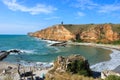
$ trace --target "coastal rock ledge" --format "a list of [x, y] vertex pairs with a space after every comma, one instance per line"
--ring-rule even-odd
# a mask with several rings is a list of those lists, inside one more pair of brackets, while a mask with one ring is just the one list
[[[54, 63], [54, 65], [52, 69], [46, 74], [46, 79], [44, 80], [76, 80], [81, 79], [77, 77], [81, 75], [86, 76], [91, 76], [91, 70], [90, 70], [88, 61], [82, 56], [78, 55], [72, 55], [67, 57], [59, 56]], [[79, 79], [74, 79], [74, 77], [78, 78]]]

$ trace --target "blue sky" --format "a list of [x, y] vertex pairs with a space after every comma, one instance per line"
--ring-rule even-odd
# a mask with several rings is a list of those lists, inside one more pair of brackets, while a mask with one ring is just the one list
[[29, 32], [33, 32], [47, 27], [56, 24], [60, 24], [62, 20], [64, 23], [65, 24], [78, 24], [101, 23], [120, 23], [120, 0], [0, 0], [0, 34], [26, 34]]

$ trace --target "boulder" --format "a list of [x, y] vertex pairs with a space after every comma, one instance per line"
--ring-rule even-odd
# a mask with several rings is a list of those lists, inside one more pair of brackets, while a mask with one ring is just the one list
[[54, 63], [54, 65], [52, 69], [46, 74], [46, 78], [50, 80], [55, 79], [56, 76], [61, 75], [61, 77], [65, 77], [60, 74], [72, 74], [73, 75], [74, 74], [86, 76], [91, 76], [91, 70], [90, 70], [88, 61], [82, 56], [78, 55], [72, 55], [67, 57], [59, 56], [58, 57]]

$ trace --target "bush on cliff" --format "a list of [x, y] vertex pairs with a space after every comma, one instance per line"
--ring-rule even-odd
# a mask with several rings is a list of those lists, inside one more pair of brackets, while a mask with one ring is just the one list
[[86, 67], [84, 66], [86, 66], [84, 61], [77, 60], [73, 62], [68, 64], [67, 72], [68, 70], [68, 72], [72, 72], [73, 74], [77, 74], [87, 76], [91, 76], [90, 69], [89, 69]]
[[104, 80], [120, 80], [120, 76], [111, 75], [109, 76]]
[[116, 40], [118, 41], [113, 41], [112, 44], [117, 45], [119, 45], [120, 44], [120, 40]]

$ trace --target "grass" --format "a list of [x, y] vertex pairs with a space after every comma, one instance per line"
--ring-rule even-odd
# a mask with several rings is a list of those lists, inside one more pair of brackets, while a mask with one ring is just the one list
[[64, 72], [65, 73], [54, 73], [54, 76], [50, 77], [46, 77], [46, 79], [44, 80], [102, 80], [98, 78], [97, 79], [91, 78], [93, 77], [88, 77], [81, 75], [68, 73]]
[[120, 80], [120, 76], [111, 75], [109, 76], [104, 80]]
[[[75, 34], [81, 30], [86, 30], [92, 27], [95, 27], [105, 25], [103, 24], [82, 24], [78, 25], [72, 24], [64, 24], [63, 26], [67, 29], [74, 34]], [[106, 24], [110, 24], [112, 27], [113, 31], [117, 31], [116, 32], [120, 33], [120, 24], [116, 24], [108, 23], [104, 23]]]

